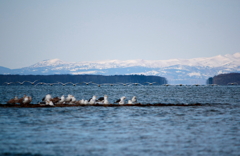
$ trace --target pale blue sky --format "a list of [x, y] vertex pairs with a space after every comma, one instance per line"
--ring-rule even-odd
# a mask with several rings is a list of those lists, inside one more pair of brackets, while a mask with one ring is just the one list
[[240, 0], [74, 0], [0, 0], [0, 66], [12, 68], [18, 68], [28, 66], [43, 60], [57, 58], [69, 62], [92, 61], [116, 59], [123, 60], [135, 59], [158, 60], [163, 60], [177, 58], [187, 59], [190, 58], [215, 56], [221, 54], [232, 54], [240, 51]]

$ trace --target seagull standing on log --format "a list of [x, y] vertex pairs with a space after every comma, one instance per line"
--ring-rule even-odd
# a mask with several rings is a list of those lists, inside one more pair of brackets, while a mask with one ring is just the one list
[[114, 102], [115, 103], [119, 103], [117, 104], [123, 105], [125, 102], [126, 97], [124, 96], [122, 97]]

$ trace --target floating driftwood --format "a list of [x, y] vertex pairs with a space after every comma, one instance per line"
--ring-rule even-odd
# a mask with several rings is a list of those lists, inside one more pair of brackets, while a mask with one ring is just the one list
[[79, 104], [56, 104], [53, 106], [51, 106], [43, 104], [28, 104], [24, 105], [16, 104], [0, 104], [0, 107], [12, 107], [29, 108], [46, 107], [84, 107], [91, 106], [108, 107], [114, 107], [131, 106], [137, 106], [141, 107], [152, 106], [201, 106], [203, 105], [199, 103], [191, 104], [163, 104], [159, 103], [155, 104], [144, 104], [138, 103], [136, 104], [125, 104], [121, 105], [117, 104], [95, 104], [91, 105], [87, 104], [89, 105]]

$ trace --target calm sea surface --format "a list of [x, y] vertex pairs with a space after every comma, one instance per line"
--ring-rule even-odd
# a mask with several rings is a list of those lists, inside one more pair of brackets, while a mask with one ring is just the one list
[[144, 104], [146, 103], [183, 104], [200, 103], [204, 105], [200, 106], [194, 106], [182, 107], [178, 106], [160, 107], [96, 107], [92, 106], [82, 107], [21, 108], [0, 108], [0, 155], [10, 155], [14, 156], [18, 155], [40, 155], [59, 156], [71, 155], [75, 156], [79, 155], [127, 155], [131, 156], [148, 155], [204, 155], [219, 156], [240, 155], [240, 86], [131, 86], [104, 86], [100, 87], [94, 86], [0, 86], [0, 103], [5, 104], [7, 101], [15, 96], [21, 97], [25, 94], [33, 97], [33, 103], [38, 103], [47, 94], [51, 94], [53, 97], [70, 94], [74, 95], [78, 100], [83, 99], [88, 99], [95, 95], [99, 97], [107, 94], [111, 103], [122, 96], [126, 96], [128, 100], [133, 96], [137, 96], [139, 102]]

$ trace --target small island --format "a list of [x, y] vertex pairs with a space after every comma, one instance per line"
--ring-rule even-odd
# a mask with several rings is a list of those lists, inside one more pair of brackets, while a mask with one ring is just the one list
[[208, 78], [207, 83], [208, 84], [226, 85], [239, 85], [240, 83], [240, 73], [229, 73], [225, 74], [220, 74], [213, 77]]

